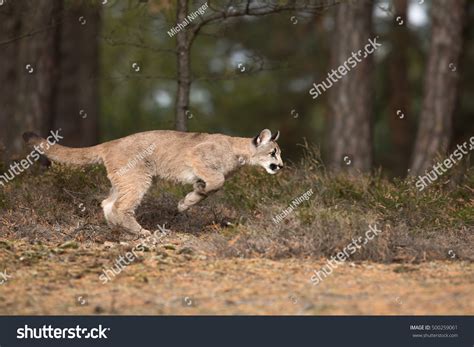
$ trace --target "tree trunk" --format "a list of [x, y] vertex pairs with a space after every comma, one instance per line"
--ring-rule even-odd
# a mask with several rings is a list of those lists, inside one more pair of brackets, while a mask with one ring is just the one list
[[432, 165], [436, 155], [445, 153], [448, 148], [452, 131], [453, 116], [456, 103], [458, 84], [458, 74], [457, 70], [462, 46], [462, 31], [465, 8], [465, 0], [434, 0], [432, 10], [432, 26], [431, 40], [426, 73], [425, 74], [423, 104], [420, 119], [411, 169], [411, 175], [422, 175]]
[[[20, 125], [14, 121], [16, 105], [13, 100], [16, 100], [18, 71], [19, 41], [14, 41], [0, 46], [0, 79], [5, 87], [0, 94], [0, 160], [4, 160], [10, 157], [14, 154], [18, 154], [21, 148], [14, 148], [14, 136], [16, 136], [21, 132]], [[0, 14], [0, 20], [2, 23], [2, 30], [0, 30], [0, 42], [5, 42], [10, 40], [19, 36], [21, 31], [21, 12], [18, 5], [13, 6], [13, 3], [3, 3]]]
[[[59, 69], [59, 24], [62, 5], [62, 0], [50, 0], [34, 2], [18, 2], [24, 5], [22, 13], [22, 33], [37, 33], [23, 38], [19, 42], [20, 51], [18, 69], [18, 101], [16, 105], [15, 122], [22, 125], [22, 131], [31, 130], [46, 135], [52, 128], [55, 115], [55, 102]], [[14, 148], [21, 148], [22, 144], [21, 132], [14, 135]]]
[[[71, 19], [63, 22], [60, 39], [60, 66], [59, 87], [55, 107], [56, 118], [54, 124], [55, 129], [61, 128], [65, 145], [74, 146], [87, 146], [97, 144], [99, 137], [99, 92], [98, 88], [99, 58], [99, 50], [98, 37], [100, 29], [100, 5], [92, 5], [80, 0], [75, 0], [69, 4], [66, 10]], [[79, 21], [79, 17], [83, 17], [83, 22]]]
[[[414, 133], [411, 124], [415, 124], [411, 118], [409, 93], [408, 70], [408, 53], [407, 46], [409, 38], [407, 25], [396, 28], [393, 32], [392, 41], [393, 44], [389, 63], [390, 69], [389, 73], [390, 83], [389, 125], [391, 134], [392, 149], [391, 156], [393, 160], [392, 164], [394, 173], [399, 176], [405, 176], [409, 165], [409, 158], [412, 145], [412, 136]], [[394, 0], [395, 18], [399, 16], [406, 22], [407, 20], [408, 0]]]
[[[373, 39], [372, 30], [372, 1], [363, 0], [353, 4], [343, 3], [337, 5], [336, 13], [334, 38], [331, 50], [331, 65], [335, 71], [352, 57], [352, 61], [357, 60], [357, 65], [335, 82], [329, 83], [330, 79], [325, 80], [330, 84], [329, 97], [329, 155], [330, 167], [337, 172], [345, 168], [351, 171], [367, 171], [371, 169], [373, 155], [372, 144], [372, 67], [372, 58], [370, 54], [365, 57], [357, 54], [359, 50], [363, 51], [365, 46], [369, 43], [369, 39]], [[356, 57], [352, 56], [354, 51]]]
[[[178, 80], [176, 102], [176, 113], [175, 126], [176, 130], [183, 131], [187, 131], [187, 117], [186, 112], [189, 108], [190, 80], [190, 59], [189, 44], [187, 28], [185, 28], [176, 33], [177, 41], [177, 74]], [[177, 7], [177, 23], [182, 23], [186, 17], [188, 12], [188, 0], [178, 0]]]

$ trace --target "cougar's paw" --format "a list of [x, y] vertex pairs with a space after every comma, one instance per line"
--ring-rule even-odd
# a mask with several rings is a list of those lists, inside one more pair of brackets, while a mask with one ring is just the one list
[[206, 187], [206, 183], [202, 180], [199, 179], [197, 182], [195, 182], [193, 186], [196, 191], [204, 192], [202, 191], [204, 191]]
[[188, 206], [184, 203], [184, 200], [182, 200], [178, 203], [178, 207], [177, 207], [179, 212], [183, 212], [187, 210], [190, 207]]
[[151, 231], [147, 230], [142, 228], [139, 233], [139, 236], [142, 237], [148, 237], [152, 235]]

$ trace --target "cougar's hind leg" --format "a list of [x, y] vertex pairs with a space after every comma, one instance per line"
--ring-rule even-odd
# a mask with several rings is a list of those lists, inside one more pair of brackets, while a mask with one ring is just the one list
[[141, 227], [141, 225], [135, 220], [135, 210], [140, 203], [143, 197], [151, 185], [152, 181], [151, 176], [137, 177], [134, 174], [129, 176], [123, 176], [118, 178], [114, 178], [113, 188], [113, 192], [110, 197], [103, 201], [104, 212], [109, 223], [115, 226], [119, 226], [129, 233], [139, 236], [147, 236], [151, 235], [151, 232]]
[[117, 190], [113, 185], [110, 192], [110, 193], [108, 197], [102, 201], [101, 205], [103, 209], [104, 215], [108, 225], [111, 227], [117, 224], [114, 217], [115, 216], [113, 212], [113, 206], [115, 202], [118, 197]]

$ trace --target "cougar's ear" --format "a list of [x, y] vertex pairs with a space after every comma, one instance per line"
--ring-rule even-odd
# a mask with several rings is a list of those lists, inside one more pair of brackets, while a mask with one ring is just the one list
[[276, 142], [278, 139], [280, 135], [280, 133], [278, 130], [276, 133], [272, 135], [271, 140], [272, 141]]
[[267, 129], [265, 129], [261, 131], [260, 134], [255, 137], [254, 136], [253, 142], [256, 147], [267, 143], [271, 140], [272, 136], [271, 131]]

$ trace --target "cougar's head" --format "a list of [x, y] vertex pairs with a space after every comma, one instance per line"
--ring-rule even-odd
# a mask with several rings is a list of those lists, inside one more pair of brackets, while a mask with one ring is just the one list
[[283, 166], [283, 162], [281, 158], [281, 150], [276, 142], [279, 137], [279, 131], [272, 135], [270, 130], [264, 128], [260, 134], [253, 138], [253, 143], [255, 150], [251, 158], [251, 164], [255, 165], [259, 165], [265, 168], [266, 171], [271, 174], [276, 174]]

